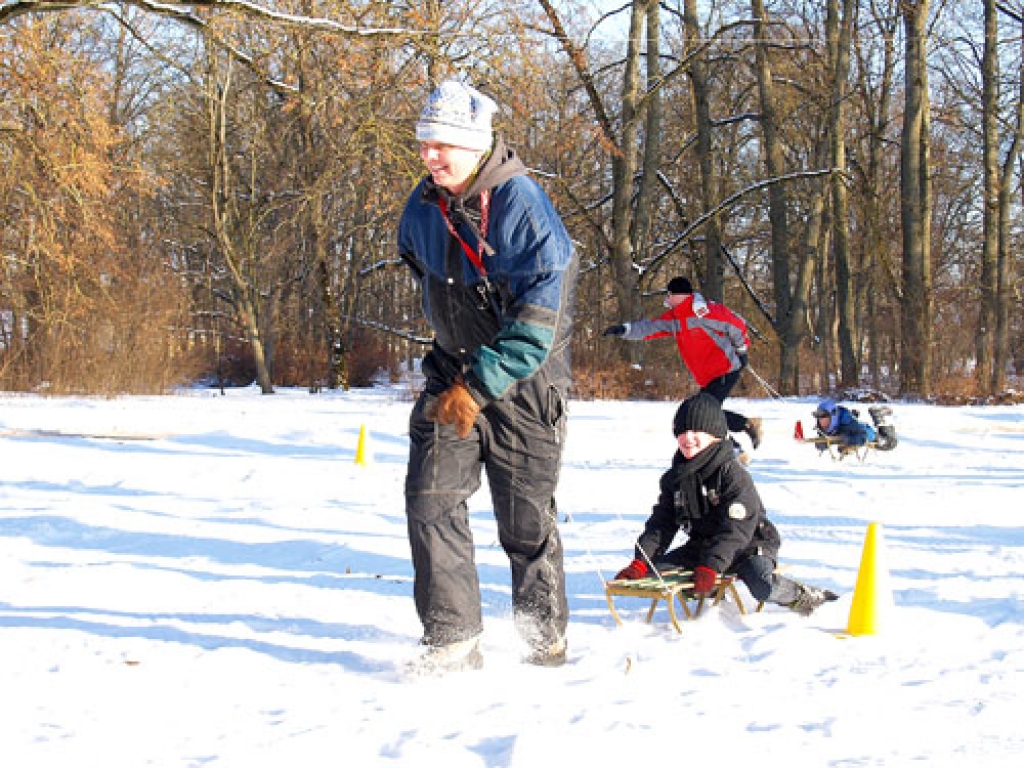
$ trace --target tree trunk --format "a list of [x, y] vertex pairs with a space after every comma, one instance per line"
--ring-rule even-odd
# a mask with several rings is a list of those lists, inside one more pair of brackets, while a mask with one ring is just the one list
[[927, 50], [926, 27], [930, 0], [919, 0], [901, 5], [905, 32], [905, 92], [904, 121], [901, 143], [901, 218], [903, 233], [902, 292], [901, 310], [903, 333], [901, 348], [900, 393], [905, 396], [928, 396], [931, 386], [931, 310], [930, 227], [931, 205], [929, 158], [930, 153], [928, 108], [929, 104], [926, 54]]
[[646, 84], [644, 102], [644, 140], [642, 170], [640, 174], [635, 216], [634, 241], [636, 251], [642, 255], [647, 254], [650, 247], [650, 234], [653, 208], [661, 154], [661, 130], [662, 108], [661, 104], [660, 27], [660, 3], [648, 2], [646, 16]]
[[868, 67], [858, 66], [861, 108], [867, 119], [867, 160], [864, 178], [864, 228], [861, 262], [865, 273], [865, 319], [868, 353], [868, 365], [874, 386], [882, 387], [883, 338], [899, 339], [900, 329], [896, 327], [899, 315], [895, 311], [890, 316], [882, 310], [890, 304], [886, 297], [898, 294], [898, 287], [890, 277], [895, 271], [888, 268], [888, 259], [882, 257], [888, 249], [889, 234], [883, 228], [884, 201], [888, 194], [885, 173], [888, 142], [885, 128], [889, 124], [895, 66], [895, 42], [898, 17], [894, 12], [890, 16], [876, 9], [871, 20], [883, 48], [881, 69], [877, 87], [872, 87]]
[[979, 395], [993, 395], [995, 319], [998, 314], [999, 293], [998, 288], [999, 217], [1000, 180], [998, 155], [999, 139], [999, 90], [998, 83], [999, 73], [997, 29], [997, 12], [995, 0], [984, 0], [984, 46], [981, 66], [982, 82], [983, 179], [983, 238], [976, 341], [977, 353], [975, 379]]
[[[1011, 356], [1010, 343], [1010, 314], [1014, 301], [1014, 283], [1011, 267], [1010, 244], [1011, 199], [1015, 168], [1024, 138], [1024, 66], [1023, 58], [1018, 73], [1018, 92], [1015, 107], [1015, 127], [1012, 140], [1002, 162], [999, 186], [998, 229], [998, 249], [996, 271], [996, 294], [993, 366], [990, 389], [994, 395], [1000, 393], [1006, 385], [1006, 370]], [[1022, 27], [1022, 44], [1024, 44], [1024, 21], [1017, 18]]]
[[[782, 376], [784, 372], [792, 372], [797, 369], [799, 350], [798, 341], [794, 339], [791, 299], [789, 241], [787, 214], [787, 195], [785, 183], [773, 183], [768, 186], [769, 216], [771, 232], [773, 291], [781, 347], [779, 375], [783, 394], [794, 394], [788, 387], [793, 383]], [[756, 73], [760, 102], [763, 154], [767, 178], [776, 179], [783, 174], [784, 164], [783, 149], [779, 141], [772, 74], [768, 53], [768, 32], [767, 18], [762, 0], [752, 0], [751, 7], [754, 23], [754, 44]]]
[[[233, 178], [227, 143], [227, 131], [228, 117], [226, 104], [231, 88], [230, 63], [226, 77], [222, 82], [215, 75], [210, 77], [207, 104], [209, 111], [209, 166], [211, 171], [210, 198], [214, 235], [231, 280], [233, 304], [237, 319], [249, 344], [257, 374], [257, 380], [263, 394], [273, 393], [273, 386], [260, 327], [258, 307], [258, 292], [252, 283], [256, 278], [245, 265], [252, 261], [245, 252], [245, 246], [236, 242], [233, 232], [238, 216]], [[216, 70], [216, 61], [211, 61], [211, 72]]]
[[830, 132], [831, 136], [830, 154], [833, 171], [830, 181], [832, 205], [833, 242], [836, 273], [838, 336], [840, 359], [840, 384], [845, 387], [856, 387], [859, 381], [859, 358], [856, 341], [858, 334], [857, 327], [849, 234], [849, 211], [846, 174], [845, 115], [844, 109], [847, 93], [847, 80], [849, 72], [852, 18], [855, 11], [854, 0], [843, 0], [841, 19], [838, 0], [828, 0], [827, 19], [827, 33], [832, 80]]
[[[640, 79], [640, 50], [647, 3], [642, 0], [635, 0], [632, 6], [629, 35], [622, 89], [621, 128], [618, 151], [612, 158], [613, 179], [612, 226], [612, 249], [611, 258], [619, 315], [623, 319], [635, 319], [641, 315], [641, 306], [638, 288], [638, 276], [634, 266], [635, 256], [632, 239], [633, 223], [633, 186], [639, 163], [637, 144], [639, 134], [638, 109], [642, 98]], [[624, 347], [632, 362], [638, 362], [642, 350], [641, 345], [629, 344]]]
[[[997, 395], [1006, 386], [1007, 370], [1011, 355], [1010, 342], [1010, 312], [1014, 303], [1013, 276], [1011, 269], [1010, 241], [1011, 197], [1013, 193], [1014, 173], [1024, 137], [1024, 79], [1024, 58], [1018, 72], [1018, 89], [1014, 120], [1015, 126], [1012, 140], [1000, 168], [998, 215], [996, 225], [998, 233], [998, 245], [995, 268], [995, 288], [994, 331], [992, 341], [992, 371], [990, 391]], [[1024, 20], [1017, 16], [1016, 21], [1024, 28]]]
[[[696, 148], [699, 173], [701, 212], [706, 212], [714, 208], [716, 204], [710, 96], [706, 67], [706, 51], [695, 55], [689, 69], [689, 75], [693, 97], [696, 128]], [[724, 266], [721, 248], [720, 220], [716, 216], [710, 218], [705, 225], [705, 243], [703, 263], [697, 265], [702, 290], [708, 297], [718, 300], [724, 299]], [[684, 19], [687, 41], [687, 50], [696, 50], [701, 44], [701, 33], [697, 13], [697, 0], [685, 0]]]
[[[783, 340], [785, 348], [796, 350], [811, 331], [809, 319], [809, 302], [810, 292], [816, 276], [816, 267], [824, 261], [817, 255], [825, 253], [828, 246], [827, 217], [826, 207], [827, 185], [823, 185], [822, 192], [812, 197], [807, 214], [803, 246], [798, 265], [794, 293], [790, 307], [791, 319], [786, 328], [787, 338]], [[798, 354], [784, 355], [780, 363], [780, 388], [788, 394], [800, 394], [800, 359]], [[824, 286], [827, 282], [822, 269], [818, 284]], [[822, 345], [824, 350], [829, 350], [830, 341]], [[820, 303], [827, 304], [827, 299], [823, 296]], [[822, 315], [829, 317], [830, 313], [826, 311]]]

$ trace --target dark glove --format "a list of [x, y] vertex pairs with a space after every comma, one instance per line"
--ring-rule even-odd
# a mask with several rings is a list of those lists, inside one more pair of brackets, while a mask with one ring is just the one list
[[605, 329], [602, 335], [605, 336], [623, 336], [626, 332], [626, 326], [621, 324], [613, 325]]
[[634, 559], [627, 567], [623, 569], [616, 575], [614, 580], [630, 580], [642, 578], [648, 571], [647, 565], [639, 559]]
[[827, 434], [819, 428], [816, 428], [815, 446], [819, 453], [822, 453], [828, 450], [829, 444], [829, 438]]
[[714, 570], [704, 566], [697, 566], [694, 571], [694, 592], [697, 594], [709, 594], [714, 590], [718, 575]]
[[748, 365], [748, 353], [742, 352], [737, 354], [740, 362], [740, 369], [746, 368]]
[[425, 413], [426, 418], [442, 425], [453, 425], [458, 436], [463, 439], [469, 436], [473, 428], [477, 416], [481, 409], [463, 382], [457, 381], [438, 396], [433, 406], [427, 409]]

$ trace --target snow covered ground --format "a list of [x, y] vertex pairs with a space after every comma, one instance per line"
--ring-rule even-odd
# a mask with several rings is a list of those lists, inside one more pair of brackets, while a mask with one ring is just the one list
[[[409, 397], [388, 388], [344, 393], [209, 391], [109, 400], [0, 395], [0, 747], [5, 765], [17, 768], [185, 766], [491, 767], [685, 765], [1015, 767], [1024, 764], [1024, 511], [1024, 406], [947, 408], [895, 403], [900, 444], [894, 452], [838, 463], [791, 439], [797, 419], [809, 430], [812, 399], [731, 400], [738, 410], [765, 418], [766, 437], [750, 468], [783, 539], [781, 557], [793, 577], [840, 592], [843, 597], [806, 619], [776, 607], [742, 617], [730, 603], [713, 608], [675, 634], [661, 608], [648, 626], [644, 601], [617, 600], [626, 625], [617, 628], [606, 606], [602, 582], [626, 564], [673, 451], [671, 402], [574, 402], [559, 498], [571, 611], [569, 664], [557, 670], [524, 667], [511, 623], [508, 567], [496, 539], [486, 486], [472, 501], [485, 614], [485, 670], [410, 682], [401, 671], [416, 652], [420, 629], [413, 607], [402, 497]], [[843, 637], [870, 522], [883, 533], [877, 568], [897, 607], [875, 636]], [[367, 429], [369, 466], [355, 462], [360, 427]]]

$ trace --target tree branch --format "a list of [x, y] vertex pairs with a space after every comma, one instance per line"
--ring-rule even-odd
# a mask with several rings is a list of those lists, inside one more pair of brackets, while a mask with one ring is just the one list
[[379, 322], [349, 315], [341, 315], [341, 318], [372, 329], [391, 334], [411, 342], [423, 345], [428, 345], [433, 342], [433, 338], [418, 336], [412, 332], [393, 328]]
[[812, 171], [805, 171], [788, 174], [760, 181], [734, 193], [700, 216], [688, 226], [648, 264], [644, 271], [651, 272], [689, 237], [693, 231], [744, 196], [776, 184], [804, 178], [813, 178], [839, 172], [838, 169], [829, 168]]
[[[153, 0], [123, 0], [124, 3], [153, 14], [167, 16], [188, 24], [196, 25], [203, 23], [191, 10], [197, 8], [219, 9], [227, 12], [268, 21], [278, 25], [317, 30], [355, 37], [406, 36], [410, 37], [429, 36], [437, 33], [429, 30], [417, 30], [405, 28], [364, 28], [344, 24], [328, 18], [283, 13], [247, 0], [191, 0], [187, 2], [157, 2]], [[104, 10], [105, 0], [15, 0], [0, 5], [0, 24], [29, 13], [57, 12], [76, 9], [95, 9]]]
[[1024, 16], [1019, 12], [1009, 8], [1005, 4], [1000, 2], [996, 2], [995, 7], [1002, 13], [1008, 16], [1018, 23], [1024, 25]]

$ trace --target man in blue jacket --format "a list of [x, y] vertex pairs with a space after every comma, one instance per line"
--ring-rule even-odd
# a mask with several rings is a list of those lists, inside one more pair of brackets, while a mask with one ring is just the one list
[[573, 303], [578, 267], [571, 241], [553, 205], [513, 151], [493, 135], [491, 122], [498, 105], [474, 88], [447, 80], [432, 93], [415, 127], [422, 160], [428, 172], [407, 201], [398, 229], [398, 250], [421, 284], [423, 312], [436, 337], [421, 366], [426, 382], [410, 417], [410, 453], [405, 489], [408, 530], [415, 573], [414, 596], [426, 648], [412, 670], [432, 674], [481, 666], [482, 618], [479, 584], [466, 500], [480, 487], [482, 468], [487, 474], [500, 541], [510, 561], [515, 625], [527, 645], [526, 662], [552, 667], [565, 663], [568, 611], [555, 496], [566, 429]]

